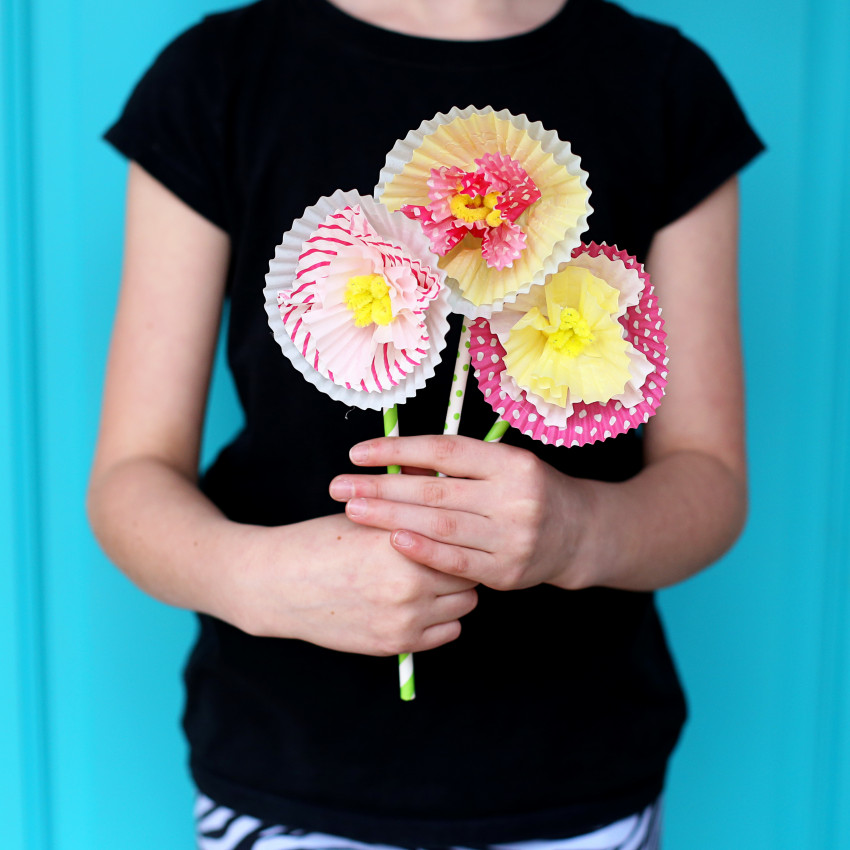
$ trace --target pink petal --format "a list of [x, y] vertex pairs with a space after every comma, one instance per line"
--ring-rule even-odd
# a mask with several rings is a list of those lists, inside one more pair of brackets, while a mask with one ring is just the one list
[[503, 216], [512, 222], [526, 209], [541, 197], [541, 193], [529, 175], [519, 163], [507, 155], [489, 153], [475, 160], [481, 174], [485, 176], [490, 186], [489, 191], [498, 191], [502, 196], [497, 207]]
[[512, 264], [514, 260], [520, 257], [526, 243], [526, 236], [519, 226], [511, 222], [506, 222], [496, 228], [491, 228], [483, 234], [482, 245], [482, 254], [488, 266], [500, 270]]
[[500, 189], [494, 187], [484, 174], [479, 172], [466, 172], [460, 180], [463, 193], [473, 198], [477, 195], [485, 195], [493, 191], [500, 191]]
[[402, 213], [412, 220], [421, 222], [430, 221], [433, 219], [429, 206], [421, 205], [405, 204], [400, 208]]
[[430, 240], [431, 249], [440, 256], [444, 256], [463, 239], [470, 229], [462, 223], [458, 223], [453, 218], [438, 222], [428, 222], [422, 221], [423, 230]]
[[456, 166], [449, 167], [444, 166], [439, 168], [432, 168], [427, 184], [429, 188], [428, 194], [431, 201], [430, 207], [438, 219], [450, 216], [451, 212], [448, 206], [448, 199], [458, 193], [458, 185], [469, 173]]

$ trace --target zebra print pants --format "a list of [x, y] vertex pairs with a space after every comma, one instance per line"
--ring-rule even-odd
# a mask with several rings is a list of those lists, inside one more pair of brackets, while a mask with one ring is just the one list
[[[198, 794], [195, 807], [197, 850], [400, 850], [387, 845], [357, 842], [345, 838], [267, 823], [217, 804], [203, 794]], [[586, 835], [562, 840], [538, 840], [492, 845], [487, 850], [660, 850], [661, 804], [660, 798], [641, 812]], [[464, 850], [464, 848], [447, 848], [447, 850]]]

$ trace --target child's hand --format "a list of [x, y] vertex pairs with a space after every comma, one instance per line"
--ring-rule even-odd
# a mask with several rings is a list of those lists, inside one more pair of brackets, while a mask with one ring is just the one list
[[432, 570], [400, 554], [391, 547], [387, 533], [355, 525], [341, 514], [278, 528], [261, 529], [245, 526], [245, 542], [237, 583], [230, 582], [230, 621], [251, 635], [273, 637], [296, 637], [327, 648], [370, 655], [391, 655], [428, 650], [456, 639], [460, 633], [460, 619], [477, 605], [476, 582]]
[[392, 545], [400, 552], [419, 563], [449, 575], [462, 576], [499, 590], [518, 589], [556, 580], [561, 587], [582, 587], [586, 581], [574, 559], [587, 518], [589, 490], [583, 482], [563, 475], [525, 450], [463, 437], [428, 436], [377, 439], [358, 444], [350, 452], [354, 464], [371, 467], [393, 464], [437, 470], [450, 477], [443, 478], [403, 475], [341, 475], [330, 484], [331, 497], [346, 502], [346, 514], [355, 523], [391, 531]]

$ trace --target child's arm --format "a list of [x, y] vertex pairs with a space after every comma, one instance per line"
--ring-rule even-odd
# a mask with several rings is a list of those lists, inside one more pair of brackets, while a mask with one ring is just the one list
[[655, 235], [647, 264], [662, 305], [670, 354], [670, 378], [659, 412], [646, 427], [646, 467], [633, 479], [615, 484], [569, 478], [521, 449], [461, 438], [443, 437], [369, 441], [357, 447], [365, 453], [354, 462], [373, 467], [396, 463], [436, 469], [452, 477], [430, 480], [406, 476], [341, 476], [332, 482], [331, 495], [347, 502], [347, 515], [357, 523], [393, 531], [394, 547], [420, 563], [500, 589], [525, 587], [545, 582], [572, 589], [599, 585], [638, 590], [659, 588], [680, 581], [713, 562], [736, 540], [747, 512], [743, 391], [737, 303], [737, 183], [733, 178], [693, 210]]
[[91, 523], [104, 549], [129, 578], [153, 596], [172, 605], [209, 613], [256, 635], [300, 638], [335, 649], [372, 654], [420, 651], [454, 640], [460, 632], [459, 618], [475, 607], [476, 595], [472, 581], [436, 572], [402, 556], [389, 545], [387, 533], [359, 527], [340, 514], [273, 529], [232, 523], [196, 488], [196, 474], [204, 409], [222, 304], [229, 253], [228, 236], [184, 204], [135, 164], [130, 171], [125, 258], [121, 294], [109, 359], [101, 425], [88, 499]]

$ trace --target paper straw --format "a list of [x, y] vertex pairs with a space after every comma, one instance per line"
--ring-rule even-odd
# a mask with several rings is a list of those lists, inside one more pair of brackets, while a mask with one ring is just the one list
[[404, 701], [412, 701], [415, 697], [414, 668], [413, 655], [410, 653], [403, 653], [398, 656], [399, 666], [400, 698]]
[[[394, 405], [391, 407], [383, 409], [384, 431], [384, 435], [388, 437], [399, 437], [398, 416], [397, 406]], [[388, 465], [386, 471], [390, 474], [399, 474], [401, 470], [399, 465]]]
[[458, 431], [470, 367], [470, 332], [465, 323], [461, 331], [450, 397], [443, 434], [456, 435]]
[[484, 438], [484, 441], [489, 442], [499, 442], [510, 426], [509, 423], [499, 418], [496, 421]]
[[[398, 655], [400, 695], [402, 700], [409, 701], [415, 699], [414, 667], [412, 654], [408, 653]], [[383, 409], [384, 435], [388, 437], [398, 437], [399, 433], [397, 405]], [[399, 474], [401, 470], [399, 465], [388, 465], [387, 470], [388, 474]]]

